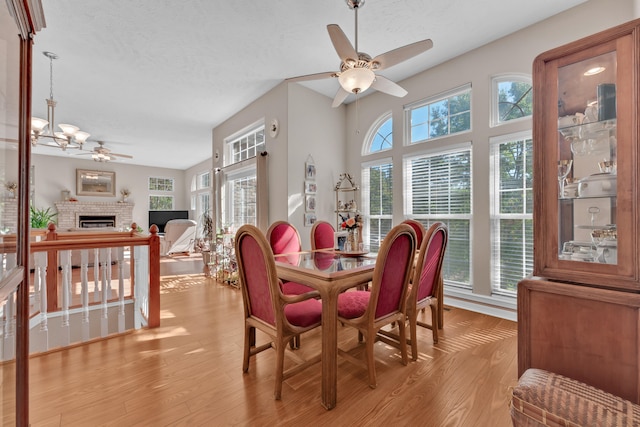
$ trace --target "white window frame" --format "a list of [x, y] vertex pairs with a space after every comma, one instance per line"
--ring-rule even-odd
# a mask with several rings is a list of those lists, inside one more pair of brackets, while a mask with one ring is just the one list
[[[266, 149], [266, 141], [264, 119], [248, 126], [231, 136], [225, 139], [224, 146], [224, 163], [225, 167], [240, 163], [254, 157]], [[249, 138], [245, 147], [240, 147], [240, 150], [235, 150], [234, 146], [245, 138]], [[260, 143], [256, 143], [249, 140], [252, 135], [258, 135], [262, 134], [262, 140]], [[244, 157], [242, 153], [248, 153]]]
[[[374, 154], [380, 153], [391, 150], [393, 147], [393, 121], [392, 112], [387, 112], [378, 118], [372, 125], [366, 135], [364, 141], [365, 141], [362, 147], [362, 156], [366, 156]], [[373, 143], [380, 129], [388, 120], [391, 120], [391, 125], [392, 129], [391, 136], [391, 146], [387, 148], [382, 149], [375, 151], [371, 151]]]
[[509, 74], [502, 74], [493, 76], [491, 80], [491, 93], [490, 97], [491, 103], [491, 107], [490, 127], [495, 127], [503, 125], [507, 123], [515, 123], [526, 120], [531, 120], [531, 114], [526, 116], [509, 120], [503, 121], [500, 119], [499, 104], [499, 84], [507, 82], [514, 82], [527, 83], [532, 87], [532, 78], [530, 74], [511, 73]]
[[[524, 212], [503, 214], [500, 209], [502, 192], [500, 178], [500, 146], [505, 143], [532, 140], [532, 131], [525, 131], [490, 138], [490, 156], [491, 166], [490, 170], [491, 192], [491, 247], [491, 272], [492, 294], [516, 297], [517, 288], [512, 291], [502, 288], [501, 279], [502, 275], [500, 230], [501, 220], [510, 220], [533, 221], [533, 206], [527, 209], [527, 197], [524, 197]], [[531, 240], [528, 244], [532, 251], [528, 254], [523, 253], [521, 261], [522, 261], [521, 279], [532, 273], [533, 269], [533, 237], [531, 233]], [[523, 173], [523, 186], [517, 190], [530, 192], [531, 205], [533, 202], [533, 188], [527, 188], [525, 178]], [[522, 241], [527, 236], [520, 236], [522, 247], [527, 248], [527, 241]], [[532, 162], [533, 148], [529, 154]], [[534, 179], [531, 177], [531, 186]]]
[[[244, 222], [240, 224], [233, 222], [234, 218], [234, 207], [235, 203], [232, 192], [233, 188], [231, 184], [235, 181], [242, 179], [249, 178], [257, 179], [257, 170], [255, 162], [250, 162], [242, 167], [235, 168], [231, 171], [225, 171], [224, 181], [221, 192], [222, 198], [222, 202], [221, 206], [223, 207], [222, 217], [223, 225], [232, 227], [234, 230], [246, 223], [257, 225], [257, 206], [258, 200], [253, 201], [256, 205], [256, 216], [254, 222]], [[243, 206], [246, 204], [243, 201]]]
[[[473, 96], [472, 85], [469, 83], [422, 100], [404, 106], [404, 121], [405, 145], [414, 145], [450, 137], [454, 135], [458, 135], [472, 132], [473, 126]], [[469, 91], [469, 114], [470, 116], [469, 129], [453, 133], [448, 132], [447, 134], [434, 137], [427, 136], [427, 138], [415, 141], [412, 141], [412, 131], [411, 114], [413, 110], [428, 106], [465, 93]], [[450, 127], [450, 119], [448, 122]]]
[[[148, 179], [148, 187], [147, 187], [150, 192], [169, 193], [174, 192], [175, 188], [175, 179], [171, 177], [170, 177], [149, 176]], [[170, 189], [162, 189], [150, 188], [152, 187], [151, 183], [153, 179], [154, 180], [170, 182]]]
[[[471, 290], [473, 287], [472, 281], [473, 277], [473, 260], [472, 256], [473, 242], [473, 154], [471, 142], [449, 146], [445, 149], [440, 149], [426, 150], [419, 152], [406, 155], [403, 158], [402, 173], [403, 171], [403, 187], [405, 196], [404, 205], [404, 216], [408, 219], [415, 219], [425, 224], [430, 224], [436, 221], [441, 221], [448, 225], [450, 221], [467, 221], [469, 233], [468, 238], [468, 270], [466, 274], [469, 279], [468, 282], [453, 279], [447, 276], [447, 266], [451, 253], [450, 249], [456, 237], [450, 228], [449, 239], [449, 248], [446, 253], [443, 268], [443, 277], [446, 285], [458, 287]], [[470, 192], [469, 197], [469, 212], [465, 214], [442, 214], [438, 213], [430, 214], [414, 214], [412, 200], [413, 198], [411, 177], [409, 171], [412, 160], [429, 157], [445, 156], [468, 151], [469, 159]]]
[[[364, 163], [361, 166], [361, 194], [362, 212], [365, 218], [363, 230], [363, 239], [369, 246], [374, 251], [376, 246], [371, 244], [371, 237], [370, 220], [372, 219], [383, 220], [388, 219], [392, 224], [393, 220], [393, 210], [389, 215], [383, 214], [384, 215], [371, 214], [370, 209], [370, 169], [380, 166], [390, 165], [393, 177], [393, 157], [387, 157]], [[381, 241], [384, 236], [379, 236], [380, 238], [378, 245], [380, 245]]]
[[[173, 195], [165, 194], [149, 194], [148, 205], [149, 210], [174, 210], [175, 203], [175, 199]], [[158, 209], [156, 206], [152, 207], [152, 199], [157, 197], [170, 199], [171, 201], [171, 207], [168, 209]]]

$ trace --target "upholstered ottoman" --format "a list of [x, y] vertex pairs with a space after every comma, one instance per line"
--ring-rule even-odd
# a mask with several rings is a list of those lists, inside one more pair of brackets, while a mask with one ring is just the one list
[[510, 410], [514, 427], [563, 426], [640, 426], [640, 406], [596, 388], [563, 376], [537, 369], [527, 369], [512, 392]]

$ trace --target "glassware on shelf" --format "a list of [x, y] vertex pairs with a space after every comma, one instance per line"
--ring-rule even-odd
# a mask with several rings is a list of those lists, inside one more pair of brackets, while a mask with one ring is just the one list
[[565, 198], [564, 189], [565, 180], [568, 175], [570, 171], [572, 166], [573, 160], [570, 159], [558, 160], [558, 171], [559, 193], [559, 198]]

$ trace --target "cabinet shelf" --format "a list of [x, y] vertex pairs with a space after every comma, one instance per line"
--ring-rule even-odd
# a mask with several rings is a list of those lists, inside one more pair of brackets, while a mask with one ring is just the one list
[[[336, 203], [336, 208], [334, 212], [336, 213], [336, 227], [339, 231], [343, 220], [341, 216], [353, 217], [360, 214], [357, 208], [359, 188], [349, 173], [342, 173], [334, 189], [336, 195], [335, 199]], [[348, 195], [347, 200], [341, 200], [341, 195], [343, 196]], [[346, 204], [348, 204], [352, 206], [345, 208], [340, 208]], [[349, 196], [348, 193], [352, 193]]]

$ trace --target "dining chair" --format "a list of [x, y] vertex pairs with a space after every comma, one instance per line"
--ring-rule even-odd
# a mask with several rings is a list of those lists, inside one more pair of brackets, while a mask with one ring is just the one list
[[[291, 264], [297, 264], [297, 253], [301, 252], [301, 239], [298, 231], [293, 225], [286, 221], [276, 221], [267, 229], [266, 237], [272, 250], [275, 255], [285, 254], [289, 254]], [[285, 294], [294, 295], [303, 294], [314, 290], [310, 287], [296, 282], [286, 281], [282, 281], [282, 289]]]
[[410, 225], [414, 230], [416, 234], [416, 247], [419, 248], [421, 247], [422, 241], [426, 233], [426, 230], [424, 225], [420, 222], [416, 220], [412, 219], [407, 219], [402, 222], [404, 224]]
[[[379, 249], [370, 291], [357, 290], [345, 292], [338, 296], [338, 320], [345, 325], [357, 328], [359, 341], [364, 337], [366, 346], [366, 362], [369, 378], [369, 387], [376, 388], [376, 382], [374, 352], [374, 344], [376, 340], [378, 330], [390, 323], [397, 322], [401, 333], [400, 338], [400, 348], [403, 365], [407, 364], [406, 336], [404, 339], [406, 311], [407, 288], [414, 260], [416, 244], [416, 237], [415, 232], [409, 225], [399, 224], [390, 230]], [[339, 350], [339, 354], [349, 360], [358, 363], [359, 361], [343, 350]]]
[[[406, 312], [410, 330], [410, 342], [413, 360], [417, 360], [417, 326], [421, 326], [432, 330], [434, 344], [438, 342], [439, 317], [438, 312], [438, 296], [442, 283], [440, 279], [442, 266], [448, 241], [448, 228], [443, 222], [434, 222], [426, 232], [415, 265], [414, 275], [408, 292]], [[399, 346], [399, 336], [391, 331], [382, 330], [378, 333], [392, 340], [390, 341], [380, 337], [385, 343]], [[418, 320], [418, 313], [428, 306], [430, 307], [432, 321], [431, 325]], [[398, 331], [401, 336], [402, 331]]]
[[334, 236], [335, 230], [332, 224], [326, 221], [316, 221], [313, 225], [311, 231], [311, 250], [324, 249], [329, 249], [334, 248]]
[[[276, 270], [274, 255], [265, 237], [259, 229], [252, 225], [243, 225], [236, 233], [235, 248], [239, 273], [239, 282], [243, 297], [245, 322], [244, 341], [243, 372], [248, 372], [251, 357], [271, 347], [276, 350], [275, 399], [280, 401], [282, 392], [282, 384], [285, 379], [320, 361], [320, 354], [306, 360], [295, 357], [300, 363], [284, 372], [284, 357], [287, 345], [295, 336], [313, 329], [321, 325], [322, 302], [316, 298], [320, 294], [316, 291], [298, 295], [286, 295], [282, 292]], [[256, 330], [260, 330], [271, 338], [270, 342], [257, 346], [256, 341]]]

